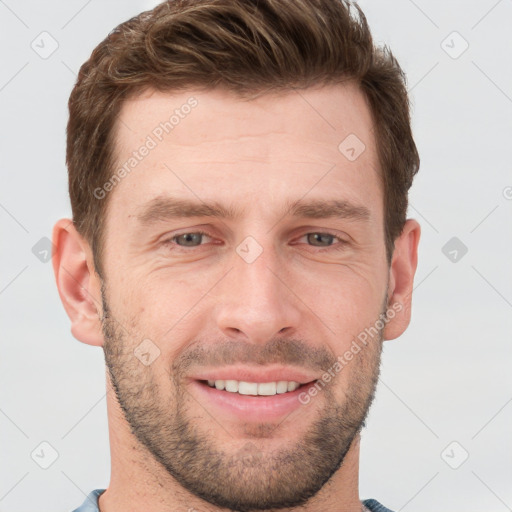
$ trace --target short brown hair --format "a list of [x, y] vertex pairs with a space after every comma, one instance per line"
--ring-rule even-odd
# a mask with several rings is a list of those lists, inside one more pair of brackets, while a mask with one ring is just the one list
[[101, 274], [103, 239], [103, 221], [108, 201], [97, 198], [93, 191], [109, 180], [115, 165], [115, 127], [123, 102], [147, 89], [172, 92], [194, 87], [206, 89], [223, 88], [242, 97], [351, 80], [357, 83], [368, 101], [373, 119], [384, 194], [385, 240], [388, 264], [393, 253], [395, 239], [400, 235], [406, 219], [408, 192], [419, 166], [419, 158], [412, 134], [405, 77], [398, 63], [388, 48], [375, 46], [365, 17], [360, 8], [346, 0], [170, 0], [119, 25], [94, 50], [88, 61], [83, 64], [70, 97], [66, 160], [69, 172], [69, 190], [74, 222], [78, 232], [91, 244], [96, 270]]

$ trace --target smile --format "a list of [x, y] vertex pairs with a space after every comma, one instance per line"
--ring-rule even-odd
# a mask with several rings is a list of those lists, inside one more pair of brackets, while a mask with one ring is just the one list
[[232, 380], [208, 380], [207, 383], [209, 386], [218, 390], [223, 390], [232, 393], [237, 393], [241, 395], [268, 396], [279, 394], [283, 394], [294, 391], [300, 387], [300, 383], [293, 381], [257, 382], [251, 382]]

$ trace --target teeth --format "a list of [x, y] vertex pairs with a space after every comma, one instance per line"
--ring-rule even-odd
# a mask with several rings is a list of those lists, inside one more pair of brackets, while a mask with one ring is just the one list
[[232, 380], [226, 380], [225, 390], [229, 392], [233, 392], [235, 393], [239, 391], [239, 385], [238, 381]]
[[287, 387], [288, 392], [293, 391], [299, 387], [300, 385], [299, 383], [292, 381], [290, 382], [288, 382]]
[[270, 382], [268, 383], [262, 383], [258, 384], [258, 394], [261, 395], [269, 396], [277, 394], [276, 393], [277, 387], [277, 383], [275, 382]]
[[276, 390], [277, 394], [279, 394], [286, 393], [288, 390], [288, 382], [286, 381], [280, 381], [278, 382], [277, 383]]
[[260, 383], [231, 380], [208, 380], [208, 385], [219, 390], [224, 390], [228, 392], [237, 393], [244, 395], [254, 395], [271, 396], [277, 394], [281, 394], [295, 390], [301, 385], [297, 382], [293, 381], [284, 381]]
[[252, 383], [240, 381], [239, 383], [238, 381], [238, 392], [239, 394], [248, 395], [257, 395], [258, 393], [258, 384], [256, 383]]

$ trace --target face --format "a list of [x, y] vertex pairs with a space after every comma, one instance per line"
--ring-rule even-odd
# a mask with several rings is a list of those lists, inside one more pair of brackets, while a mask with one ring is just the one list
[[[388, 308], [388, 266], [385, 258], [383, 200], [370, 112], [359, 90], [350, 83], [242, 101], [226, 92], [147, 93], [123, 105], [117, 132], [118, 168], [131, 169], [110, 187], [104, 252], [103, 325], [105, 357], [117, 398], [134, 435], [172, 477], [189, 491], [215, 505], [242, 511], [297, 506], [316, 494], [340, 466], [369, 409], [378, 376], [382, 339], [382, 316]], [[375, 334], [355, 353], [353, 341], [373, 326]]]

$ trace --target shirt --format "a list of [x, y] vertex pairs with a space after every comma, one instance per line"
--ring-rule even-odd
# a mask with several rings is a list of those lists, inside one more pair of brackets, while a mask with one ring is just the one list
[[[74, 510], [73, 512], [99, 512], [98, 503], [98, 499], [101, 494], [106, 490], [104, 489], [98, 489], [91, 491], [84, 501], [81, 506]], [[393, 512], [385, 507], [376, 500], [374, 499], [367, 499], [361, 502], [370, 512]]]

